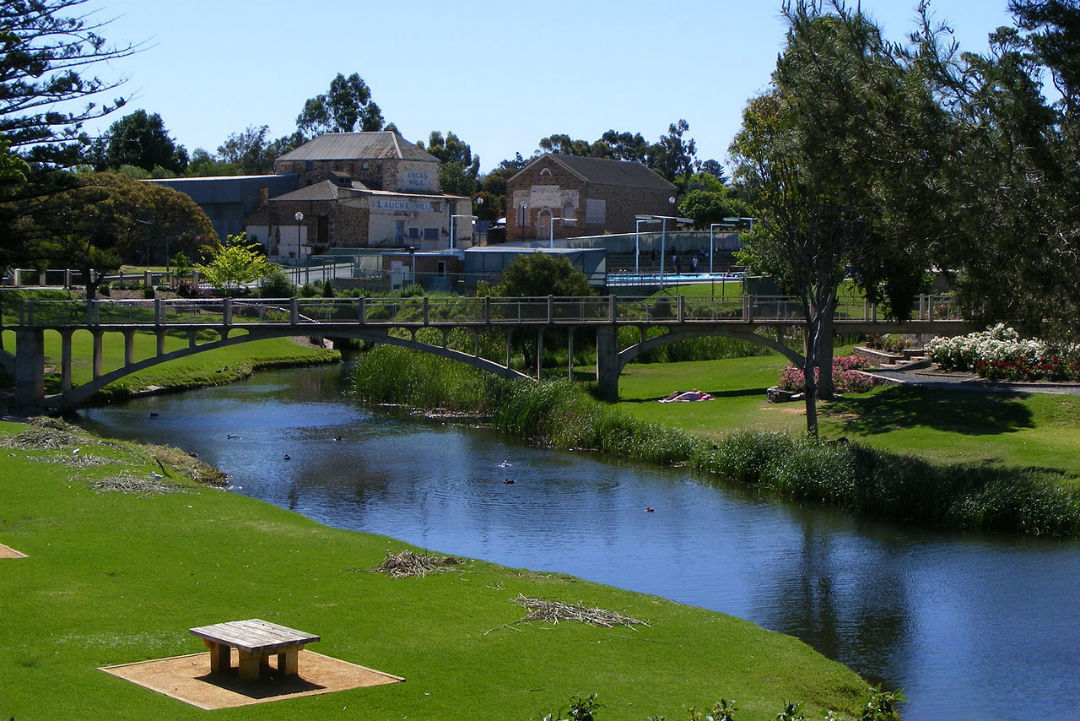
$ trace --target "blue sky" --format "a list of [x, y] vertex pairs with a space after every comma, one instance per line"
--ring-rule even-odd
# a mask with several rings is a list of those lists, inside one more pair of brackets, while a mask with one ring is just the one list
[[[213, 153], [231, 132], [266, 124], [274, 137], [292, 132], [305, 99], [326, 91], [334, 75], [357, 72], [367, 82], [386, 119], [394, 122], [408, 140], [426, 140], [431, 130], [454, 131], [479, 154], [484, 171], [517, 152], [529, 156], [541, 138], [557, 132], [593, 141], [608, 129], [639, 132], [652, 142], [681, 117], [688, 121], [700, 158], [724, 161], [746, 100], [766, 88], [786, 31], [778, 1], [692, 0], [665, 2], [650, 0], [553, 0], [545, 2], [415, 1], [402, 4], [353, 0], [332, 4], [289, 2], [285, 0], [89, 0], [94, 19], [112, 20], [102, 33], [113, 43], [145, 43], [139, 54], [95, 68], [101, 78], [128, 78], [120, 93], [134, 96], [121, 114], [140, 108], [161, 115], [172, 137], [191, 151], [201, 146]], [[953, 27], [963, 49], [985, 51], [987, 33], [1010, 22], [1006, 0], [934, 0], [933, 14]], [[862, 0], [863, 9], [899, 41], [913, 26], [915, 0]]]

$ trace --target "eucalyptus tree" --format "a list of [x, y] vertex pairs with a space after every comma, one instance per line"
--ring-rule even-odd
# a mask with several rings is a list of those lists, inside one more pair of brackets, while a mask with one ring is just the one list
[[445, 138], [440, 131], [431, 131], [426, 147], [423, 142], [416, 142], [417, 147], [425, 150], [440, 160], [439, 173], [440, 187], [444, 193], [466, 196], [471, 196], [477, 191], [480, 162], [479, 156], [472, 153], [471, 147], [452, 131], [447, 132]]
[[[953, 149], [947, 186], [952, 198], [937, 260], [950, 274], [958, 298], [968, 316], [989, 322], [1006, 322], [1030, 334], [1055, 335], [1074, 342], [1080, 334], [1075, 321], [1080, 314], [1080, 221], [1076, 212], [1080, 205], [1080, 5], [1076, 0], [1014, 0], [1009, 4], [1017, 25], [994, 32], [987, 54], [957, 53], [955, 48], [925, 42], [924, 62], [936, 69], [940, 96], [952, 122]], [[1053, 102], [1045, 96], [1048, 76], [1057, 95]]]
[[378, 131], [383, 129], [385, 122], [379, 107], [373, 100], [370, 88], [356, 72], [347, 77], [340, 73], [331, 82], [328, 92], [308, 99], [296, 121], [299, 134], [308, 139], [324, 133], [333, 132]]
[[[941, 196], [938, 178], [943, 155], [933, 139], [936, 126], [945, 121], [921, 73], [917, 57], [883, 39], [880, 29], [857, 9], [852, 11], [840, 0], [827, 5], [813, 0], [798, 0], [782, 6], [789, 25], [786, 48], [777, 63], [769, 90], [749, 103], [731, 150], [738, 182], [755, 207], [759, 219], [752, 232], [743, 236], [746, 260], [757, 269], [778, 277], [786, 291], [801, 298], [804, 323], [807, 431], [817, 432], [816, 399], [831, 396], [833, 325], [841, 283], [851, 274], [873, 300], [889, 300], [888, 313], [903, 320], [910, 310], [910, 299], [926, 270]], [[814, 374], [819, 367], [821, 388]]]

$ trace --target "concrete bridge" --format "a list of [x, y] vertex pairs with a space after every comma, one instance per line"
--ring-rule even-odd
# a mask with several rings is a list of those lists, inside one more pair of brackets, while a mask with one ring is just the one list
[[[510, 365], [512, 332], [536, 332], [537, 348], [542, 351], [544, 332], [552, 328], [595, 330], [597, 350], [596, 375], [601, 397], [617, 401], [619, 376], [627, 363], [648, 350], [679, 340], [709, 336], [724, 336], [762, 344], [779, 352], [798, 365], [803, 356], [783, 343], [784, 329], [802, 324], [802, 305], [796, 297], [743, 295], [732, 297], [677, 297], [621, 298], [615, 296], [515, 298], [393, 298], [153, 300], [22, 300], [15, 332], [15, 354], [0, 348], [0, 359], [15, 372], [17, 404], [26, 407], [75, 408], [108, 384], [131, 373], [170, 360], [224, 346], [272, 337], [289, 336], [345, 337], [406, 347], [450, 358], [508, 378], [530, 378]], [[875, 308], [859, 299], [841, 299], [834, 326], [837, 334], [884, 333], [955, 335], [973, 331], [947, 296], [920, 296], [913, 307], [912, 320], [901, 324], [879, 319]], [[72, 334], [84, 330], [92, 335], [92, 380], [75, 387], [72, 382]], [[60, 392], [48, 396], [45, 391], [45, 332], [60, 334]], [[124, 335], [124, 365], [106, 372], [102, 364], [102, 338], [107, 331]], [[503, 362], [480, 357], [480, 333], [503, 332], [506, 350]], [[134, 338], [139, 332], [156, 336], [156, 353], [136, 360]], [[449, 347], [448, 335], [457, 328], [472, 333], [474, 351], [470, 352]], [[179, 333], [187, 336], [187, 347], [166, 352], [166, 336]], [[624, 327], [636, 328], [635, 341], [621, 348], [619, 330]], [[417, 339], [422, 328], [441, 331], [439, 344]], [[209, 330], [216, 340], [197, 342]], [[572, 365], [574, 333], [569, 333], [570, 355]], [[648, 337], [654, 327], [663, 331]]]

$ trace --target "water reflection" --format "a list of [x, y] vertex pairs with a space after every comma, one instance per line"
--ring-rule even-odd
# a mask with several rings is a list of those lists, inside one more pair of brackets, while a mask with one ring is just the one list
[[1080, 551], [1076, 543], [937, 533], [862, 521], [822, 509], [759, 501], [752, 494], [714, 488], [683, 473], [602, 461], [590, 454], [536, 450], [484, 431], [370, 412], [343, 400], [344, 385], [336, 368], [261, 374], [246, 384], [139, 400], [122, 406], [87, 410], [87, 423], [107, 434], [175, 444], [224, 469], [241, 491], [336, 526], [391, 536], [437, 550], [540, 571], [558, 571], [735, 615], [798, 637], [870, 678], [904, 688], [911, 701], [904, 710], [907, 720], [969, 718], [1080, 718], [1080, 693], [1074, 646], [1080, 635], [1080, 610], [1072, 602], [1080, 591]]

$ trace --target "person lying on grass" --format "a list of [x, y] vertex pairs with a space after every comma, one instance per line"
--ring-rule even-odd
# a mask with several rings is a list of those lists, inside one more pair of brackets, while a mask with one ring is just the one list
[[694, 401], [705, 401], [714, 399], [710, 394], [701, 392], [700, 390], [695, 389], [688, 391], [674, 391], [664, 398], [658, 401], [662, 403]]

